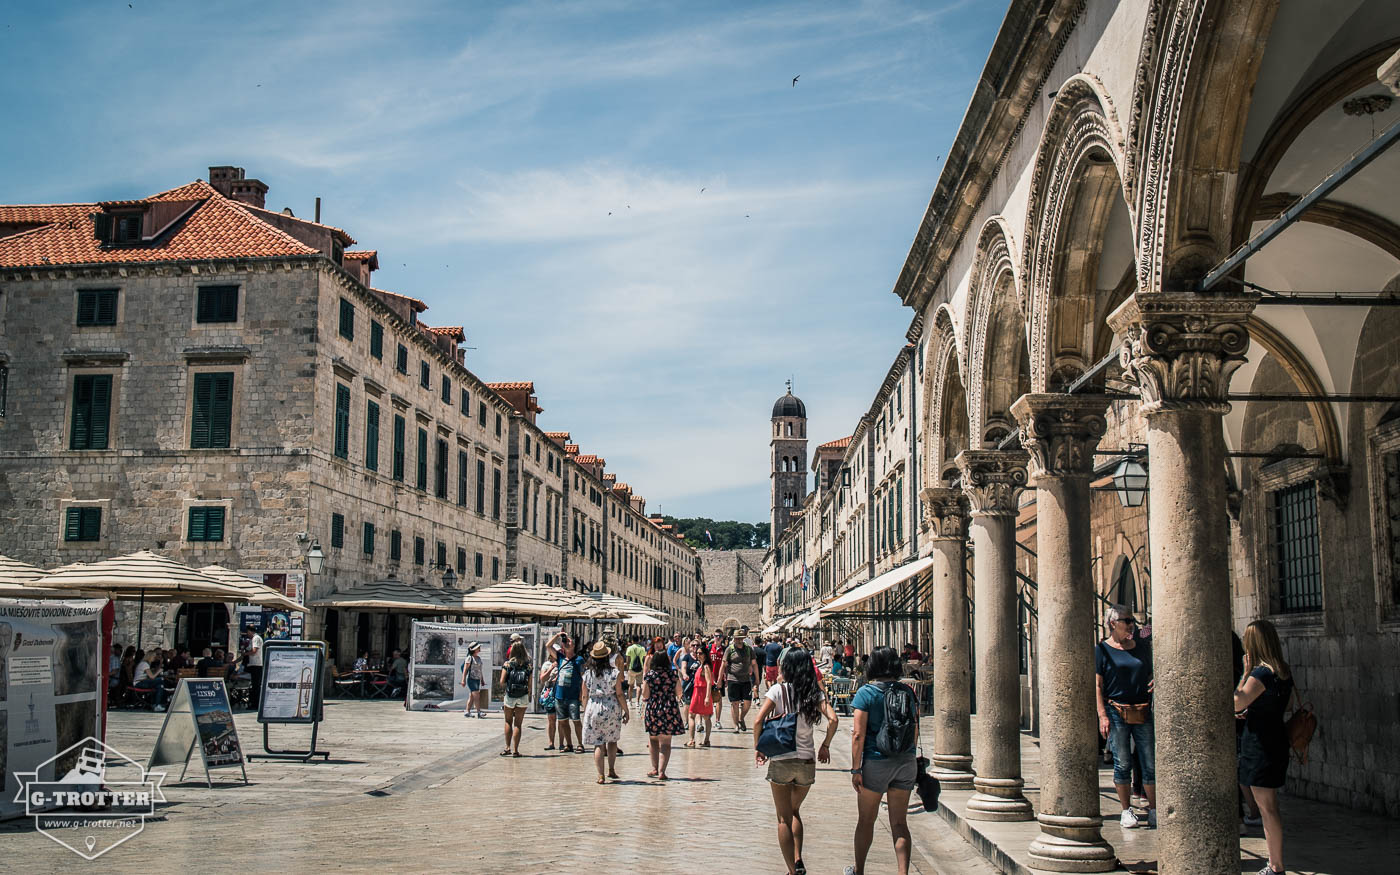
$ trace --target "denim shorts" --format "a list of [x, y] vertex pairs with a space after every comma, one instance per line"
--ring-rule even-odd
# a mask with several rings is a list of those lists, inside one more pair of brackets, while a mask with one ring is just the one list
[[565, 699], [556, 697], [556, 713], [558, 718], [575, 721], [579, 721], [581, 717], [580, 699]]
[[467, 680], [468, 691], [473, 693], [479, 691], [482, 686], [482, 681], [469, 677]]
[[1127, 724], [1114, 706], [1108, 705], [1108, 714], [1110, 725], [1108, 745], [1114, 757], [1114, 784], [1129, 784], [1132, 780], [1132, 751], [1130, 747], [1130, 738], [1135, 745], [1144, 784], [1155, 784], [1155, 734], [1152, 716], [1149, 711], [1147, 722], [1140, 724]]
[[914, 789], [917, 777], [917, 764], [915, 755], [907, 754], [896, 758], [876, 758], [865, 756], [862, 762], [862, 783], [865, 788], [884, 795], [890, 789], [909, 791]]

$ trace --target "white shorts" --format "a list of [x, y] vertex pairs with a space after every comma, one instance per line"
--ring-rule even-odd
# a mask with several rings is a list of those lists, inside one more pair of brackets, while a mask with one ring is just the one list
[[528, 708], [531, 699], [529, 694], [518, 697], [505, 696], [503, 702], [503, 707], [507, 709], [522, 708]]

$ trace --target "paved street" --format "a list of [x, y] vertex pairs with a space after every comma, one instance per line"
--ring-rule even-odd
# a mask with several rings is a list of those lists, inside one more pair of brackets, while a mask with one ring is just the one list
[[[761, 769], [754, 769], [748, 739], [728, 731], [714, 734], [712, 750], [676, 749], [667, 783], [646, 779], [645, 737], [636, 721], [624, 730], [620, 783], [596, 786], [591, 756], [545, 752], [544, 720], [528, 718], [521, 759], [499, 758], [500, 718], [465, 719], [457, 713], [404, 712], [393, 702], [329, 702], [320, 742], [333, 756], [327, 765], [256, 761], [248, 765], [249, 785], [243, 786], [236, 769], [216, 772], [214, 789], [206, 789], [196, 762], [186, 783], [176, 784], [177, 768], [166, 783], [168, 804], [142, 833], [96, 862], [111, 871], [178, 872], [256, 867], [313, 867], [343, 871], [417, 871], [440, 868], [479, 872], [539, 872], [563, 867], [578, 872], [609, 870], [783, 872], [771, 802]], [[817, 786], [805, 805], [807, 866], [812, 873], [839, 873], [850, 862], [854, 804], [847, 777], [837, 769], [846, 765], [849, 735], [842, 729], [833, 765], [820, 769]], [[939, 817], [911, 812], [916, 848], [914, 871], [984, 873], [993, 871]], [[70, 872], [87, 864], [24, 823], [9, 823], [0, 832], [7, 871]], [[139, 760], [147, 756], [162, 715], [117, 711], [111, 718], [108, 743]], [[868, 872], [893, 872], [890, 835], [883, 826], [878, 829]], [[235, 718], [246, 751], [260, 750], [261, 728], [249, 713]], [[280, 727], [273, 744], [292, 745], [306, 729]]]

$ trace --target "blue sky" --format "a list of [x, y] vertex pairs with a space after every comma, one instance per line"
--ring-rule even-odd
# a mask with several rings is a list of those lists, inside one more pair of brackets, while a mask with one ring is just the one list
[[0, 202], [90, 201], [142, 196], [205, 176], [208, 165], [237, 164], [270, 186], [267, 206], [310, 218], [315, 196], [323, 197], [323, 218], [381, 253], [375, 285], [426, 300], [425, 322], [466, 326], [469, 368], [488, 381], [534, 379], [548, 430], [565, 430], [658, 509], [675, 515], [762, 520], [768, 517], [768, 416], [789, 375], [807, 405], [813, 444], [848, 434], [876, 392], [913, 315], [890, 293], [1005, 9], [1000, 2], [711, 3], [166, 3], [9, 4], [0, 40], [10, 73], [0, 83], [9, 134], [0, 139]]

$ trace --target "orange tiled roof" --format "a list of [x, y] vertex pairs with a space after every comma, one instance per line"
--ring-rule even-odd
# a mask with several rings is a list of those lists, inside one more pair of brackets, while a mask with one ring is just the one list
[[152, 243], [129, 247], [103, 247], [95, 237], [91, 214], [100, 210], [99, 204], [77, 205], [22, 206], [0, 208], [0, 215], [17, 224], [32, 219], [52, 219], [48, 225], [0, 238], [0, 267], [21, 267], [51, 265], [146, 263], [192, 260], [314, 255], [317, 251], [241, 209], [243, 205], [224, 197], [205, 182], [199, 181], [152, 196], [149, 201], [194, 201], [192, 210]]
[[367, 261], [377, 258], [377, 250], [348, 250], [343, 252], [343, 257], [347, 259], [359, 261]]
[[371, 287], [371, 290], [378, 294], [407, 301], [413, 308], [415, 312], [422, 312], [429, 308], [422, 300], [405, 295]]
[[604, 473], [603, 477], [602, 479], [606, 482], [615, 482], [617, 475], [614, 473]]
[[852, 435], [825, 443], [818, 446], [817, 450], [826, 449], [843, 449], [849, 446], [852, 439]]
[[579, 450], [579, 445], [575, 444], [565, 444], [564, 448], [566, 453], [572, 455], [576, 455]]
[[424, 326], [425, 330], [435, 335], [446, 335], [460, 342], [465, 342], [465, 336], [463, 327], [459, 326], [446, 326], [430, 327]]
[[332, 233], [345, 246], [352, 245], [358, 242], [342, 229], [321, 223], [284, 214], [258, 207], [238, 201], [231, 201], [241, 207], [250, 211], [268, 213], [291, 219], [298, 222], [315, 227], [322, 228]]
[[581, 464], [595, 464], [602, 463], [604, 460], [593, 454], [578, 455], [576, 461]]
[[571, 437], [571, 433], [564, 431], [548, 431], [543, 433], [550, 439], [568, 441]]
[[506, 382], [489, 382], [485, 384], [494, 391], [502, 391], [523, 390], [534, 393], [534, 385], [532, 381], [508, 381]]

